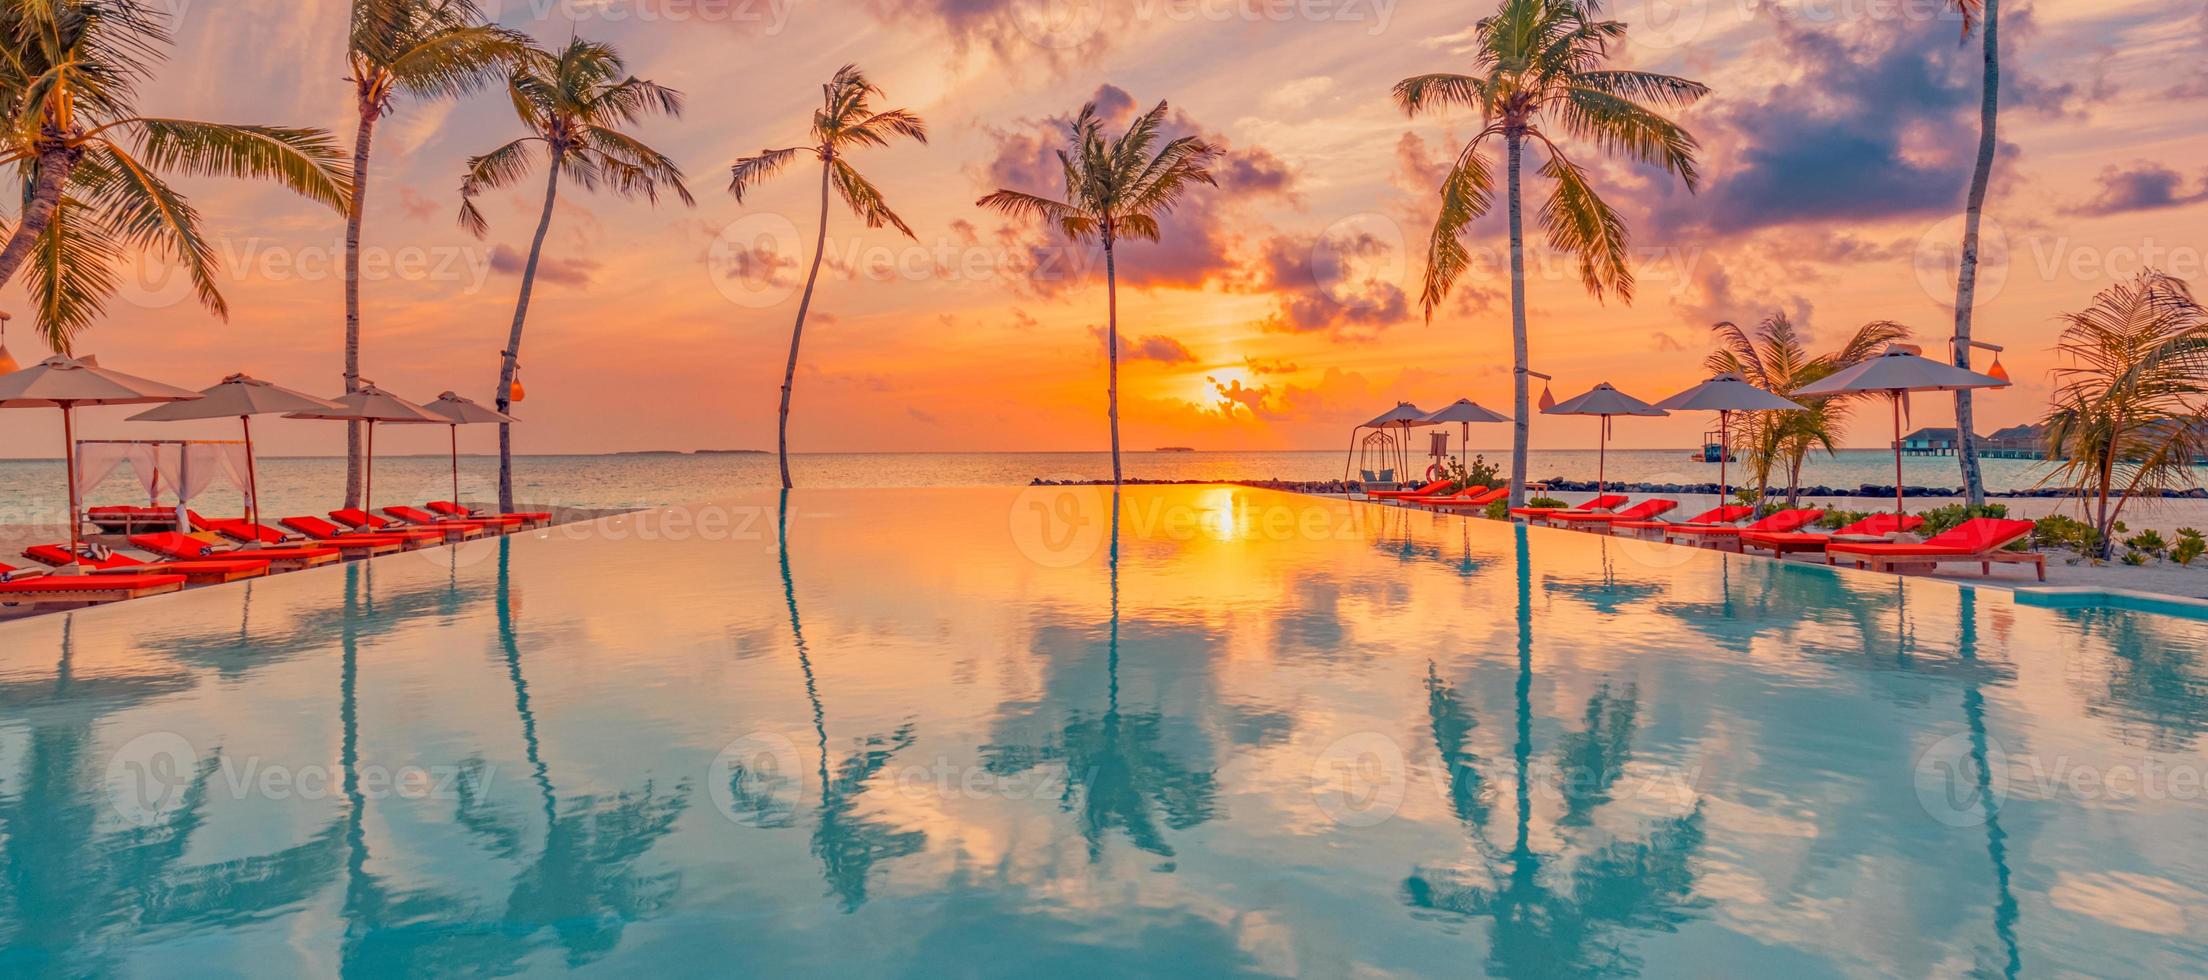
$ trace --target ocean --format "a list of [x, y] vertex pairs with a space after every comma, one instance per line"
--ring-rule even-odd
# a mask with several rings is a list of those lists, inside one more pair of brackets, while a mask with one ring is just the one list
[[[777, 486], [775, 459], [769, 454], [622, 454], [574, 456], [525, 456], [516, 459], [516, 497], [533, 505], [605, 508], [677, 504], [716, 499], [747, 489]], [[801, 454], [793, 457], [794, 478], [800, 486], [891, 487], [1017, 485], [1036, 479], [1109, 478], [1109, 455], [1101, 452], [1073, 453], [937, 453]], [[1123, 457], [1129, 478], [1176, 480], [1329, 480], [1343, 477], [1345, 453], [1338, 450], [1275, 452], [1136, 452]], [[342, 503], [343, 459], [276, 457], [259, 462], [264, 515], [322, 514]], [[0, 524], [58, 523], [65, 493], [62, 467], [55, 461], [0, 460]], [[449, 458], [412, 456], [377, 460], [375, 503], [422, 502], [451, 496]], [[1682, 449], [1610, 451], [1606, 477], [1617, 482], [1714, 483], [1719, 469]], [[1814, 457], [1805, 468], [1804, 484], [1849, 487], [1892, 482], [1892, 455], [1880, 450], [1844, 450], [1834, 458]], [[1594, 479], [1597, 459], [1593, 450], [1533, 451], [1528, 467], [1534, 479]], [[2028, 489], [2037, 484], [2048, 464], [2033, 461], [1983, 460], [1986, 483], [1993, 492]], [[1904, 464], [1905, 484], [1932, 487], [1959, 486], [1956, 464], [1951, 457], [1909, 457]], [[495, 458], [464, 455], [461, 462], [461, 495], [471, 501], [495, 498]], [[127, 472], [120, 472], [84, 496], [88, 505], [145, 503]], [[218, 485], [194, 502], [203, 513], [240, 513], [240, 495]], [[1507, 461], [1508, 450], [1484, 450], [1487, 459]], [[1736, 484], [1747, 475], [1744, 465], [1729, 469]]]

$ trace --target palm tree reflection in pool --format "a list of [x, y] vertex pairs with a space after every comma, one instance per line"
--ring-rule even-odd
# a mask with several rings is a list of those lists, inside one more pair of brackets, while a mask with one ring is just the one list
[[[1639, 964], [1616, 933], [1623, 931], [1671, 931], [1697, 914], [1706, 902], [1694, 896], [1692, 862], [1705, 841], [1700, 804], [1681, 817], [1659, 821], [1645, 838], [1611, 842], [1568, 863], [1534, 849], [1531, 840], [1532, 783], [1532, 575], [1525, 527], [1516, 532], [1518, 671], [1514, 692], [1517, 713], [1513, 755], [1515, 770], [1515, 821], [1511, 846], [1504, 852], [1487, 839], [1488, 808], [1484, 783], [1478, 773], [1451, 772], [1452, 805], [1488, 868], [1477, 880], [1456, 869], [1418, 867], [1403, 885], [1404, 900], [1415, 909], [1490, 920], [1488, 971], [1497, 976], [1603, 973], [1617, 975], [1637, 973]], [[1567, 741], [1566, 766], [1593, 766], [1590, 784], [1607, 787], [1600, 774], [1619, 769], [1632, 735], [1634, 691], [1613, 698], [1607, 687], [1589, 702], [1590, 732]], [[1465, 745], [1476, 722], [1454, 689], [1428, 667], [1429, 713], [1441, 758], [1453, 766], [1476, 766], [1479, 760]], [[1590, 810], [1605, 803], [1604, 790], [1583, 794], [1579, 806]], [[1567, 793], [1567, 819], [1559, 823], [1560, 833], [1573, 824]], [[1547, 865], [1569, 865], [1563, 881]]]
[[[1080, 828], [1092, 862], [1101, 858], [1107, 833], [1117, 827], [1138, 849], [1164, 859], [1176, 856], [1151, 809], [1162, 809], [1165, 829], [1182, 830], [1204, 823], [1215, 812], [1216, 780], [1214, 771], [1191, 769], [1168, 751], [1163, 713], [1158, 710], [1123, 712], [1120, 697], [1121, 611], [1121, 497], [1114, 489], [1108, 554], [1109, 614], [1106, 643], [1107, 687], [1105, 710], [1100, 716], [1073, 710], [1056, 736], [1036, 746], [999, 744], [982, 747], [987, 769], [996, 775], [1014, 775], [1044, 765], [1062, 765], [1066, 777], [1060, 806], [1080, 812]], [[1170, 859], [1160, 870], [1173, 870]]]
[[[790, 490], [782, 490], [778, 505], [778, 528], [780, 568], [796, 653], [810, 707], [819, 760], [816, 775], [820, 788], [811, 851], [821, 861], [826, 882], [845, 912], [854, 912], [867, 902], [870, 877], [876, 865], [921, 852], [927, 843], [925, 831], [903, 829], [883, 819], [860, 812], [860, 804], [871, 779], [917, 738], [912, 724], [908, 722], [887, 735], [871, 734], [856, 740], [854, 751], [831, 768], [824, 704], [801, 623], [790, 556], [789, 511]], [[733, 773], [730, 786], [738, 801], [752, 795], [742, 784], [750, 775]]]

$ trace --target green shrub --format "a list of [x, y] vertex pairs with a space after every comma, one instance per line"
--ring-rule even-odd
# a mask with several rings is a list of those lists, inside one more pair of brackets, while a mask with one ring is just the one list
[[1565, 508], [1569, 506], [1565, 501], [1550, 497], [1540, 496], [1528, 499], [1526, 506], [1532, 508]]
[[1739, 505], [1754, 506], [1760, 504], [1764, 494], [1760, 489], [1746, 488], [1737, 488], [1734, 492], [1733, 497]]
[[1506, 500], [1497, 500], [1488, 504], [1484, 511], [1484, 516], [1491, 520], [1508, 520], [1508, 504]]
[[2154, 529], [2149, 529], [2123, 540], [2123, 544], [2129, 549], [2147, 554], [2154, 557], [2161, 557], [2168, 548], [2168, 544]]
[[2003, 518], [2007, 517], [2007, 507], [2001, 504], [1988, 504], [1976, 506], [1961, 504], [1951, 504], [1922, 512], [1924, 524], [1917, 532], [1928, 538], [1951, 529], [1971, 519], [1982, 517]]
[[2136, 550], [2127, 550], [2120, 560], [2126, 565], [2135, 566], [2144, 565], [2148, 559], [2144, 553]]
[[2057, 513], [2036, 520], [2032, 540], [2039, 546], [2064, 548], [2086, 555], [2096, 554], [2098, 550], [2099, 534], [2090, 524]]
[[2179, 538], [2170, 551], [2170, 559], [2182, 566], [2188, 566], [2208, 551], [2208, 542], [2199, 530], [2191, 528], [2178, 528]]
[[1830, 509], [1816, 523], [1817, 527], [1833, 530], [1859, 522], [1872, 516], [1872, 512]]

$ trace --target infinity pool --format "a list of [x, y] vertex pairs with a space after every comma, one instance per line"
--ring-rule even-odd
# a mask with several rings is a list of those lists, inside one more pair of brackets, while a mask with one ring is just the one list
[[0, 625], [0, 974], [489, 974], [576, 968], [675, 975], [1466, 975], [2007, 975], [2192, 973], [2208, 960], [2208, 625], [2141, 613], [2018, 607], [2007, 594], [1230, 487], [1129, 489], [820, 491], [748, 498]]

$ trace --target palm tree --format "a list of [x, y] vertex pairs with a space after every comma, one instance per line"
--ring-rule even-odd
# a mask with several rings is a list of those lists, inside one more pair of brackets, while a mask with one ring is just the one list
[[[676, 162], [620, 129], [655, 114], [680, 116], [684, 99], [678, 91], [627, 74], [624, 62], [611, 45], [575, 38], [557, 54], [532, 47], [521, 52], [507, 82], [514, 110], [530, 134], [468, 161], [462, 184], [461, 226], [481, 238], [489, 225], [474, 204], [482, 191], [510, 186], [527, 174], [535, 151], [541, 148], [548, 170], [544, 202], [523, 274], [508, 343], [503, 352], [495, 403], [499, 412], [507, 411], [533, 285], [563, 175], [586, 191], [605, 186], [621, 196], [657, 203], [662, 188], [670, 190], [688, 207], [695, 204]], [[510, 425], [500, 424], [499, 498], [502, 512], [512, 510]]]
[[1786, 315], [1776, 312], [1762, 320], [1753, 334], [1728, 321], [1714, 325], [1722, 346], [1704, 361], [1710, 371], [1739, 373], [1755, 385], [1805, 406], [1803, 410], [1739, 413], [1751, 469], [1757, 480], [1760, 494], [1770, 489], [1772, 468], [1782, 465], [1787, 476], [1787, 503], [1798, 502], [1801, 468], [1812, 449], [1835, 453], [1852, 402], [1860, 395], [1801, 396], [1794, 393], [1800, 388], [1878, 354], [1888, 344], [1908, 336], [1908, 327], [1887, 320], [1864, 324], [1837, 350], [1812, 357]]
[[214, 123], [139, 115], [137, 86], [148, 78], [171, 40], [163, 17], [132, 0], [48, 0], [0, 4], [0, 108], [6, 127], [0, 134], [0, 165], [14, 169], [22, 192], [22, 210], [0, 249], [0, 287], [27, 265], [39, 328], [50, 348], [68, 353], [75, 334], [100, 316], [118, 284], [114, 267], [127, 251], [146, 250], [181, 264], [204, 308], [226, 318], [228, 308], [216, 282], [217, 257], [189, 200], [166, 181], [170, 176], [223, 176], [272, 180], [338, 211], [346, 206], [352, 179], [326, 130]]
[[[1970, 366], [1971, 334], [1977, 270], [1981, 216], [1997, 146], [1996, 126], [1998, 111], [1999, 66], [1998, 47], [1998, 0], [1949, 0], [1962, 17], [1962, 36], [1966, 41], [1975, 22], [1982, 18], [1983, 68], [1980, 138], [1964, 218], [1965, 223], [1959, 268], [1953, 344], [1953, 364], [1966, 368]], [[1957, 456], [1963, 478], [1967, 504], [1975, 506], [1984, 504], [1983, 479], [1973, 441], [1973, 395], [1968, 389], [1954, 393], [1958, 431]]]
[[1071, 242], [1101, 241], [1106, 264], [1108, 315], [1106, 345], [1108, 360], [1108, 399], [1114, 486], [1122, 482], [1118, 402], [1119, 347], [1116, 318], [1116, 243], [1123, 239], [1159, 241], [1161, 232], [1158, 222], [1194, 184], [1216, 185], [1206, 166], [1220, 149], [1194, 135], [1171, 139], [1152, 152], [1161, 137], [1169, 105], [1161, 100], [1151, 111], [1136, 118], [1122, 136], [1107, 141], [1094, 102], [1084, 106], [1070, 127], [1070, 147], [1058, 152], [1066, 186], [1064, 201], [1003, 188], [979, 200], [977, 205], [1009, 215], [1050, 222]]
[[740, 204], [749, 188], [780, 170], [802, 151], [809, 150], [822, 162], [820, 216], [813, 259], [797, 313], [780, 401], [778, 435], [778, 458], [783, 489], [792, 487], [788, 461], [788, 420], [802, 333], [825, 250], [825, 234], [831, 184], [849, 207], [873, 229], [891, 225], [910, 238], [915, 237], [905, 222], [889, 209], [882, 194], [843, 157], [845, 150], [860, 146], [886, 146], [891, 136], [902, 136], [926, 144], [925, 123], [916, 115], [902, 108], [875, 112], [869, 104], [872, 97], [884, 94], [854, 65], [846, 64], [822, 88], [824, 106], [813, 115], [809, 145], [766, 150], [732, 164], [730, 192]]
[[[353, 0], [347, 51], [358, 118], [352, 163], [354, 180], [347, 210], [345, 282], [346, 318], [344, 364], [345, 390], [356, 391], [360, 380], [360, 294], [359, 247], [368, 188], [369, 159], [374, 129], [401, 92], [425, 99], [457, 98], [496, 78], [525, 43], [513, 33], [485, 23], [477, 0]], [[362, 486], [361, 425], [353, 423], [349, 432], [346, 507], [357, 507]]]
[[1679, 177], [1691, 193], [1699, 184], [1694, 137], [1657, 110], [1689, 106], [1710, 91], [1702, 83], [1650, 72], [1598, 68], [1625, 36], [1625, 23], [1599, 19], [1594, 0], [1503, 0], [1500, 10], [1477, 23], [1473, 74], [1425, 73], [1399, 81], [1392, 93], [1407, 115], [1453, 107], [1478, 109], [1485, 124], [1458, 153], [1440, 188], [1440, 208], [1430, 240], [1421, 301], [1427, 320], [1471, 262], [1460, 234], [1492, 205], [1493, 177], [1480, 148], [1492, 138], [1502, 139], [1506, 158], [1512, 298], [1515, 424], [1509, 502], [1523, 504], [1530, 418], [1521, 178], [1525, 144], [1537, 144], [1547, 155], [1539, 171], [1553, 186], [1538, 215], [1552, 249], [1578, 256], [1584, 287], [1599, 299], [1611, 292], [1630, 304], [1635, 277], [1627, 266], [1628, 233], [1622, 217], [1596, 194], [1584, 167], [1566, 155], [1558, 139], [1566, 136], [1593, 142], [1599, 150], [1657, 166]]
[[2101, 291], [2087, 310], [2068, 314], [2056, 349], [2069, 363], [2054, 372], [2057, 389], [2044, 422], [2050, 456], [2060, 462], [2047, 478], [2090, 504], [2087, 516], [2098, 533], [2099, 558], [2106, 558], [2113, 548], [2112, 531], [2126, 502], [2136, 494], [2192, 485], [2192, 462], [2208, 453], [2208, 431], [2204, 431], [2200, 413], [2208, 406], [2208, 316], [2183, 280], [2150, 271]]

